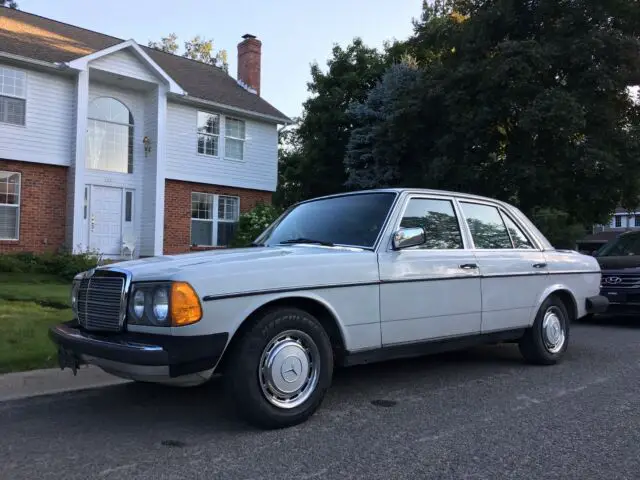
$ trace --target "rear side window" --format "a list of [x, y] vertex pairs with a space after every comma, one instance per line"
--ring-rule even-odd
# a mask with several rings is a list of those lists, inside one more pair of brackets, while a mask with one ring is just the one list
[[426, 233], [426, 243], [417, 247], [417, 249], [463, 249], [463, 244], [462, 237], [457, 217], [452, 202], [448, 200], [413, 198], [410, 199], [400, 225], [403, 228], [408, 228], [423, 227]]
[[533, 249], [533, 246], [524, 233], [508, 216], [503, 213], [502, 217], [510, 235], [515, 249]]
[[476, 249], [512, 249], [513, 247], [510, 236], [499, 212], [496, 207], [472, 203], [461, 202], [462, 210], [472, 235]]

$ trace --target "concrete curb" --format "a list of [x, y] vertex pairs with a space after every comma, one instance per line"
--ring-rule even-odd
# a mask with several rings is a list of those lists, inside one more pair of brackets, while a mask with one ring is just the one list
[[0, 402], [53, 394], [111, 386], [130, 382], [106, 373], [94, 366], [82, 366], [75, 377], [70, 369], [60, 370], [59, 368], [36, 370], [0, 375]]

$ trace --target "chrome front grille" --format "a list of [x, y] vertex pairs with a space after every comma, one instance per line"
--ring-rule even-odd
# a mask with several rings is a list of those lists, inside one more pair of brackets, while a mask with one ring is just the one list
[[601, 285], [602, 287], [613, 288], [640, 288], [640, 275], [627, 275], [623, 274], [619, 275], [611, 274], [605, 274], [602, 276]]
[[77, 303], [78, 322], [87, 330], [102, 331], [120, 331], [122, 327], [122, 320], [124, 308], [126, 276], [118, 274], [107, 275], [97, 274], [81, 281], [78, 292]]

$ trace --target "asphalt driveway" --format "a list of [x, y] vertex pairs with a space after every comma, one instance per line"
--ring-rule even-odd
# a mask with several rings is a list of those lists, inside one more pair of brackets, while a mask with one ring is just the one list
[[89, 391], [0, 403], [0, 479], [8, 479], [252, 479], [361, 478], [365, 479], [472, 478], [545, 479], [638, 478], [640, 463], [640, 320], [631, 319], [574, 325], [569, 354], [565, 362], [555, 367], [534, 367], [523, 364], [515, 346], [481, 347], [464, 352], [341, 370], [321, 410], [305, 424], [284, 431], [258, 432], [237, 421], [224, 406], [216, 383], [193, 390], [130, 384]]

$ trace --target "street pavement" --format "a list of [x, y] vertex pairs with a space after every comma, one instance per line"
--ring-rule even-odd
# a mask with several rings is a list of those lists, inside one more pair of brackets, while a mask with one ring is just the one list
[[217, 382], [190, 390], [128, 383], [101, 389], [0, 402], [0, 479], [308, 479], [429, 479], [433, 478], [478, 479], [637, 479], [640, 474], [640, 319], [618, 319], [573, 325], [570, 348], [564, 363], [551, 367], [537, 367], [524, 364], [515, 346], [482, 347], [462, 352], [339, 370], [322, 407], [306, 424], [280, 431], [257, 431], [238, 421], [224, 404]]

